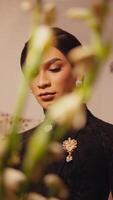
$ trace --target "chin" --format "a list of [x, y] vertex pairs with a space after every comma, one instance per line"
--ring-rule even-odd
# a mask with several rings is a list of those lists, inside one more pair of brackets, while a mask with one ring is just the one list
[[47, 109], [55, 102], [51, 101], [53, 102], [40, 103], [39, 103], [41, 107], [45, 110], [49, 110]]
[[42, 101], [39, 99], [37, 99], [38, 102], [43, 109], [46, 110], [58, 99], [58, 98], [59, 97], [55, 98], [50, 101]]

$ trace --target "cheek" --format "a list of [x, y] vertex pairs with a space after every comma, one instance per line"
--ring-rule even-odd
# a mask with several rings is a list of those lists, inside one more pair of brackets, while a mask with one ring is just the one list
[[69, 91], [73, 88], [75, 82], [74, 78], [72, 74], [72, 71], [67, 69], [68, 70], [64, 70], [59, 73], [60, 74], [55, 75], [53, 81], [52, 81], [54, 86], [60, 90]]
[[30, 83], [30, 88], [35, 96], [36, 96], [37, 90], [37, 86], [35, 82], [36, 81], [32, 81], [31, 85]]

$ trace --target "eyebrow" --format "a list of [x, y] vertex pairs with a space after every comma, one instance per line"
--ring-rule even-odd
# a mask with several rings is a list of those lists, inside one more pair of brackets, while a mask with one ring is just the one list
[[50, 65], [57, 61], [62, 61], [62, 59], [56, 57], [54, 58], [53, 58], [43, 63], [43, 65]]

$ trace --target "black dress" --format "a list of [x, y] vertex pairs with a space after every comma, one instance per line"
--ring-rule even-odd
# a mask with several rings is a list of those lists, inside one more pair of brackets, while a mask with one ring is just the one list
[[[61, 143], [69, 137], [77, 140], [77, 149], [73, 153], [73, 161], [67, 162], [65, 158], [61, 161], [50, 165], [47, 170], [47, 173], [54, 173], [59, 175], [68, 186], [70, 195], [69, 200], [107, 200], [109, 195], [110, 190], [113, 194], [113, 125], [105, 122], [95, 117], [87, 110], [87, 122], [85, 127], [77, 132], [73, 129], [67, 132], [60, 142]], [[27, 131], [22, 134], [22, 138], [23, 146], [22, 155], [25, 153], [26, 145], [33, 132], [35, 128], [32, 129]], [[45, 188], [39, 187], [41, 193], [45, 194]], [[35, 185], [31, 187], [32, 192], [33, 191], [37, 190], [37, 186], [36, 188]]]

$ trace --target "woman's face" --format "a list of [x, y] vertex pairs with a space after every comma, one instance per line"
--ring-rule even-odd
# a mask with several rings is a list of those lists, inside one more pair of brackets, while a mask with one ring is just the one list
[[72, 73], [72, 67], [67, 59], [57, 48], [53, 47], [51, 47], [51, 48], [47, 54], [44, 59], [43, 65], [41, 67], [39, 74], [35, 77], [30, 86], [33, 93], [40, 105], [46, 110], [47, 110], [48, 106], [49, 106], [57, 99], [63, 95], [69, 92], [71, 92], [75, 83], [75, 80]]

